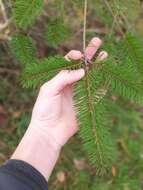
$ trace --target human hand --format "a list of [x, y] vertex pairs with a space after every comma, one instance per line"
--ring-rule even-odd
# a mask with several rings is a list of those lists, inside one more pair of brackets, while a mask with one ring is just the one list
[[[41, 87], [38, 97], [33, 110], [32, 117], [30, 124], [25, 134], [11, 158], [12, 159], [17, 159], [22, 160], [28, 163], [34, 167], [48, 180], [52, 172], [59, 155], [61, 147], [68, 141], [68, 139], [76, 133], [78, 129], [78, 126], [76, 117], [76, 113], [74, 109], [73, 102], [73, 87], [74, 83], [84, 77], [85, 73], [83, 69], [71, 71], [62, 71], [58, 74], [52, 79]], [[93, 38], [89, 44], [87, 48], [84, 56], [90, 61], [102, 43], [99, 38]], [[73, 59], [76, 60], [83, 58], [83, 54], [78, 51], [72, 50], [64, 57], [69, 60]], [[101, 51], [98, 58], [101, 60], [105, 59], [107, 56], [107, 52]]]
[[[40, 90], [38, 97], [33, 110], [31, 124], [30, 122], [30, 126], [34, 127], [37, 131], [44, 135], [48, 139], [49, 139], [56, 148], [61, 148], [69, 139], [72, 136], [77, 132], [78, 126], [76, 117], [76, 113], [73, 105], [73, 84], [78, 81], [84, 77], [85, 73], [84, 69], [77, 70], [73, 70], [71, 71], [67, 70], [63, 70], [52, 79], [43, 85]], [[91, 60], [97, 51], [100, 46], [101, 46], [102, 42], [99, 38], [93, 38], [86, 49], [85, 55], [88, 60]], [[65, 57], [66, 59], [71, 60], [79, 60], [84, 57], [80, 51], [72, 50]], [[102, 51], [99, 55], [101, 61], [107, 57], [107, 52]]]

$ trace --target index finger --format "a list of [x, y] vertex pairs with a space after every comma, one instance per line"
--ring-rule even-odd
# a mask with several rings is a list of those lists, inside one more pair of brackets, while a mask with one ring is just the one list
[[71, 50], [65, 57], [65, 59], [70, 61], [71, 60], [80, 60], [83, 56], [83, 54], [79, 51], [75, 50]]

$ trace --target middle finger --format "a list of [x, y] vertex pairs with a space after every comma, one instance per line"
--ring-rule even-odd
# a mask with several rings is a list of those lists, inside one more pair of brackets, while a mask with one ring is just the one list
[[91, 60], [94, 56], [95, 54], [102, 44], [102, 40], [100, 38], [96, 37], [94, 37], [90, 42], [85, 51], [85, 58], [89, 60]]

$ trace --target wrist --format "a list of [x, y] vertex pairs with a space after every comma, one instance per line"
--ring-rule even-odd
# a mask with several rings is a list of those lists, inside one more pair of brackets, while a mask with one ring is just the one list
[[61, 150], [63, 145], [61, 143], [60, 144], [58, 140], [54, 135], [52, 129], [53, 128], [55, 128], [55, 126], [49, 127], [43, 125], [39, 122], [31, 121], [30, 123], [27, 131], [28, 133], [33, 135], [33, 134], [37, 137], [38, 137], [47, 144], [50, 146], [48, 147], [52, 147], [50, 148], [56, 151], [60, 151]]
[[[70, 134], [70, 130], [68, 126], [66, 125], [65, 118], [64, 120], [60, 119], [59, 118], [57, 123], [57, 121], [54, 123], [46, 120], [32, 119], [29, 126], [29, 129], [33, 130], [37, 134], [42, 138], [49, 141], [49, 142], [54, 149], [58, 150], [62, 148], [66, 143], [69, 139], [71, 135]], [[71, 129], [72, 131], [72, 126]]]
[[32, 125], [30, 124], [25, 134], [17, 148], [12, 157], [12, 159], [17, 159], [22, 160], [30, 164], [34, 167], [48, 180], [50, 176], [58, 158], [60, 153], [61, 147], [56, 144], [50, 137], [50, 135], [47, 139], [47, 136], [43, 131], [39, 130], [37, 126], [34, 127], [32, 123]]

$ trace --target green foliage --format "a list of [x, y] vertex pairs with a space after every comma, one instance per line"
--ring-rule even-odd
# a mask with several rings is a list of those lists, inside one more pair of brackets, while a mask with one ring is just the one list
[[136, 64], [136, 66], [140, 74], [143, 75], [143, 43], [142, 38], [132, 34], [127, 34], [120, 47], [122, 47], [122, 57], [124, 54], [124, 58], [126, 55], [130, 60], [133, 63], [131, 64]]
[[[87, 71], [84, 79], [77, 84], [75, 100], [78, 112], [78, 116], [80, 124], [80, 136], [83, 142], [83, 146], [87, 153], [90, 160], [96, 167], [96, 173], [101, 175], [106, 173], [107, 169], [110, 170], [116, 156], [116, 152], [112, 136], [111, 137], [109, 125], [112, 125], [108, 116], [110, 112], [106, 105], [109, 95], [115, 94], [124, 100], [133, 103], [143, 103], [142, 93], [143, 94], [142, 80], [143, 68], [143, 44], [137, 36], [132, 34], [128, 34], [127, 28], [129, 28], [128, 23], [132, 14], [133, 4], [128, 1], [107, 1], [99, 0], [97, 1], [93, 0], [89, 7], [92, 14], [96, 7], [96, 15], [101, 16], [101, 19], [105, 24], [110, 25], [111, 31], [111, 35], [119, 29], [120, 36], [118, 36], [118, 43], [113, 40], [112, 39], [113, 47], [108, 47], [106, 48], [110, 55], [113, 54], [112, 58], [102, 62], [93, 61], [91, 68]], [[81, 68], [83, 64], [65, 60], [61, 55], [41, 59], [37, 59], [35, 48], [32, 43], [31, 39], [23, 35], [19, 34], [14, 36], [12, 42], [12, 48], [15, 55], [18, 60], [25, 64], [29, 63], [31, 64], [27, 64], [21, 77], [21, 82], [24, 87], [29, 88], [38, 87], [51, 78], [62, 69], [72, 69]], [[56, 48], [61, 44], [68, 39], [70, 33], [67, 24], [67, 19], [64, 8], [62, 14], [66, 17], [65, 21], [61, 18], [61, 14], [53, 15], [52, 19], [48, 17], [49, 20], [45, 37], [49, 46]], [[24, 29], [33, 24], [36, 16], [40, 15], [43, 5], [43, 1], [33, 1], [33, 3], [21, 1], [16, 1], [14, 8], [14, 17], [16, 18], [17, 26]], [[73, 7], [78, 6], [79, 9], [80, 2], [76, 0], [72, 1]], [[62, 3], [66, 6], [71, 5], [71, 2]], [[135, 5], [139, 8], [139, 1], [137, 0]], [[120, 108], [115, 106], [115, 108], [120, 114]], [[96, 6], [92, 6], [93, 2]], [[125, 32], [122, 28], [125, 28]]]
[[121, 0], [112, 0], [110, 3], [112, 7], [115, 14], [120, 16], [124, 16], [123, 17], [128, 19], [129, 20], [135, 20], [137, 18], [140, 11], [140, 4], [141, 6], [140, 0], [125, 0], [127, 1]]
[[[141, 12], [141, 5], [140, 0], [125, 0], [127, 1], [121, 0], [109, 0], [111, 1], [105, 0], [92, 0], [92, 3], [88, 5], [90, 6], [91, 4], [91, 9], [93, 9], [94, 12], [95, 10], [95, 14], [105, 23], [111, 27], [112, 25], [112, 28], [115, 23], [116, 22], [120, 22], [120, 24], [127, 28], [131, 26], [129, 26], [139, 15], [140, 10]], [[97, 12], [97, 8], [98, 6], [98, 10]], [[125, 23], [123, 21], [124, 19]], [[93, 5], [94, 3], [94, 6], [92, 6]]]
[[19, 61], [24, 65], [25, 65], [32, 62], [36, 59], [36, 49], [33, 43], [31, 38], [25, 35], [21, 34], [17, 34], [14, 36], [13, 37], [11, 41], [11, 50], [13, 54], [16, 58]]
[[141, 102], [143, 101], [142, 97], [143, 89], [142, 83], [140, 81], [140, 76], [132, 66], [126, 63], [120, 62], [116, 63], [116, 61], [113, 61], [109, 59], [110, 60], [105, 61], [104, 64], [104, 65], [100, 71], [100, 74], [103, 74], [103, 76], [105, 79], [106, 80], [110, 80], [111, 82], [111, 87], [112, 91], [114, 91], [125, 98], [126, 98], [132, 101]]
[[75, 190], [82, 190], [80, 189], [84, 190], [88, 190], [89, 188], [89, 181], [90, 183], [89, 177], [85, 171], [80, 171], [77, 177], [77, 182]]
[[115, 156], [116, 155], [111, 136], [110, 135], [108, 126], [109, 122], [106, 111], [104, 102], [101, 99], [98, 103], [94, 101], [93, 94], [95, 93], [92, 87], [93, 86], [88, 84], [90, 80], [87, 74], [84, 81], [79, 82], [77, 89], [78, 94], [76, 94], [76, 97], [77, 107], [79, 107], [78, 112], [78, 116], [80, 123], [80, 135], [82, 138], [84, 146], [84, 148], [88, 154], [90, 161], [96, 166], [96, 170], [99, 175], [105, 174], [106, 170], [106, 169], [110, 168], [112, 163], [113, 163]]
[[65, 60], [62, 56], [53, 56], [46, 58], [42, 60], [37, 60], [33, 62], [25, 68], [25, 69], [21, 78], [22, 83], [24, 87], [28, 88], [31, 87], [35, 87], [39, 86], [45, 82], [50, 79], [62, 69], [71, 69], [78, 68], [79, 64], [77, 64], [73, 62]]
[[35, 20], [36, 20], [37, 16], [39, 16], [43, 9], [44, 1], [42, 0], [25, 0], [27, 1], [21, 0], [15, 0], [13, 6], [13, 15], [15, 19], [17, 26], [21, 28], [25, 29], [33, 24], [34, 24]]
[[56, 18], [56, 19], [49, 21], [48, 25], [47, 26], [47, 31], [45, 37], [46, 40], [49, 46], [56, 47], [57, 47], [62, 44], [68, 39], [70, 34], [70, 30], [69, 26], [66, 25], [62, 19], [60, 19]]

